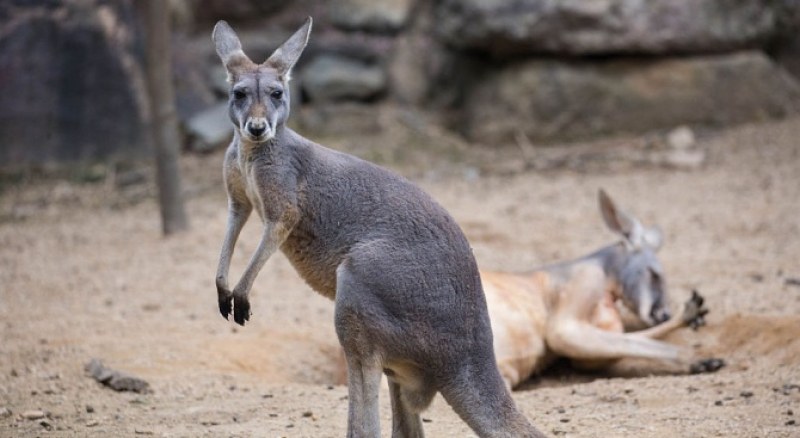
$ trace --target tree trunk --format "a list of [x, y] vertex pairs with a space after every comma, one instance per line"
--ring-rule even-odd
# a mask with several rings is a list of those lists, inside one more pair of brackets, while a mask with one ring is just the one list
[[150, 103], [150, 124], [157, 171], [157, 182], [162, 223], [162, 229], [165, 235], [188, 229], [188, 220], [185, 210], [178, 163], [180, 142], [178, 131], [172, 75], [170, 48], [170, 26], [167, 2], [158, 0], [143, 0], [138, 6], [143, 13], [146, 44], [146, 59], [148, 91]]

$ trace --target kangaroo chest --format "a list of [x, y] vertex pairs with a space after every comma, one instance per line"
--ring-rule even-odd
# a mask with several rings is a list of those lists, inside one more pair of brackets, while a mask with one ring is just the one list
[[252, 163], [248, 163], [243, 166], [242, 172], [243, 176], [244, 189], [246, 196], [257, 212], [262, 221], [265, 221], [264, 201], [258, 186], [258, 181], [254, 167]]
[[[238, 164], [239, 170], [242, 177], [242, 188], [246, 196], [264, 224], [272, 217], [280, 216], [275, 212], [268, 211], [277, 207], [278, 203], [273, 199], [279, 196], [283, 188], [276, 182], [280, 180], [279, 167], [268, 164], [270, 160], [265, 160], [263, 154], [259, 154], [255, 156], [250, 156], [248, 154], [241, 156]], [[249, 153], [255, 155], [255, 150]]]

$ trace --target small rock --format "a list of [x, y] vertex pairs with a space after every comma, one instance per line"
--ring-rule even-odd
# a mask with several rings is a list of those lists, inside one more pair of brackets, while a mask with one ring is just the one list
[[429, 423], [433, 422], [433, 420], [429, 418], [422, 418], [422, 421], [425, 423]]
[[135, 430], [135, 434], [138, 435], [154, 435], [154, 432], [151, 430], [146, 429], [142, 429], [136, 428]]
[[101, 361], [97, 359], [93, 359], [85, 365], [85, 370], [97, 381], [108, 387], [117, 391], [130, 391], [140, 393], [146, 393], [150, 391], [148, 382], [142, 379], [105, 367]]
[[99, 424], [99, 422], [95, 420], [92, 420], [86, 423], [86, 427], [90, 427], [89, 428], [98, 426]]
[[666, 137], [667, 143], [670, 148], [677, 150], [686, 150], [690, 149], [695, 145], [696, 141], [694, 133], [692, 129], [686, 126], [680, 126], [670, 131]]
[[741, 397], [745, 398], [749, 398], [753, 396], [755, 394], [751, 391], [742, 391], [740, 394]]
[[306, 418], [314, 416], [312, 411], [305, 411], [304, 413], [303, 411], [302, 417]]
[[785, 384], [780, 388], [773, 388], [773, 391], [778, 392], [779, 392], [784, 395], [789, 395], [796, 390], [799, 394], [800, 392], [800, 385], [794, 384]]
[[789, 420], [785, 422], [785, 425], [790, 426], [792, 426], [796, 424], [796, 421], [794, 420]]
[[45, 418], [46, 414], [44, 411], [38, 410], [30, 410], [22, 413], [21, 415], [24, 419], [29, 420], [38, 420], [44, 418]]
[[786, 278], [784, 281], [784, 285], [789, 286], [800, 286], [800, 278], [793, 278], [789, 277], [791, 278]]
[[93, 413], [95, 412], [95, 408], [91, 405], [86, 405], [85, 408], [86, 412], [89, 413]]
[[51, 430], [53, 429], [53, 425], [47, 420], [42, 420], [39, 422], [40, 426], [41, 426], [47, 430]]
[[702, 166], [706, 160], [706, 152], [703, 150], [689, 150], [675, 149], [668, 152], [663, 155], [663, 164], [669, 167], [688, 170], [693, 170]]
[[723, 404], [722, 400], [718, 400], [714, 402], [714, 405], [717, 406], [722, 406]]

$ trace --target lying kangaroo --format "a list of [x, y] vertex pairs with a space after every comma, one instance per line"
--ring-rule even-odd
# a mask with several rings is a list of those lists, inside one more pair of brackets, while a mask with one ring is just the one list
[[[220, 312], [242, 325], [250, 318], [249, 292], [256, 275], [270, 256], [280, 248], [306, 282], [316, 291], [335, 301], [335, 328], [347, 360], [349, 396], [348, 437], [376, 437], [380, 435], [378, 401], [381, 374], [388, 376], [393, 417], [393, 437], [422, 437], [420, 415], [438, 391], [475, 432], [483, 437], [542, 436], [517, 409], [495, 365], [489, 317], [477, 267], [468, 242], [450, 215], [423, 191], [401, 177], [378, 166], [313, 143], [285, 126], [290, 106], [289, 86], [290, 72], [307, 43], [311, 27], [311, 18], [262, 64], [255, 64], [243, 53], [239, 39], [228, 24], [220, 20], [211, 35], [231, 83], [229, 114], [235, 127], [234, 138], [225, 155], [224, 176], [229, 202], [229, 216], [216, 279]], [[228, 288], [228, 275], [233, 249], [244, 223], [255, 208], [265, 227], [259, 244], [233, 292]]]
[[[646, 228], [635, 218], [618, 209], [609, 196], [601, 190], [599, 194], [600, 211], [607, 226], [622, 237], [622, 241], [575, 260], [538, 268], [523, 274], [481, 271], [494, 337], [494, 349], [501, 375], [509, 387], [516, 386], [560, 356], [572, 359], [578, 366], [599, 367], [625, 357], [664, 359], [688, 364], [691, 354], [680, 347], [654, 340], [681, 326], [702, 324], [706, 311], [702, 298], [695, 292], [680, 313], [671, 318], [665, 298], [664, 274], [655, 253], [660, 248], [662, 237], [657, 228]], [[624, 334], [623, 318], [615, 302], [620, 302], [649, 328]], [[724, 365], [720, 359], [710, 359], [692, 364], [691, 371], [714, 371]]]

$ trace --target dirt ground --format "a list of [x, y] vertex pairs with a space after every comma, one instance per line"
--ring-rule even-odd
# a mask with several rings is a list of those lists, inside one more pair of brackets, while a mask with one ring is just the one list
[[[281, 255], [269, 261], [254, 285], [252, 320], [244, 329], [222, 319], [217, 311], [214, 277], [226, 216], [220, 172], [221, 154], [183, 157], [191, 232], [162, 239], [150, 175], [143, 184], [113, 173], [97, 184], [48, 179], [3, 186], [0, 209], [0, 437], [72, 437], [151, 436], [176, 437], [337, 437], [345, 435], [347, 404], [332, 321], [332, 303], [310, 291]], [[705, 375], [667, 375], [663, 364], [631, 361], [620, 375], [580, 373], [560, 365], [513, 394], [525, 414], [548, 435], [576, 437], [800, 437], [800, 142], [800, 118], [785, 121], [700, 133], [699, 146], [709, 154], [705, 167], [691, 171], [610, 162], [537, 171], [513, 165], [525, 157], [525, 148], [488, 153], [462, 149], [415, 166], [412, 159], [396, 167], [423, 186], [455, 216], [471, 241], [480, 265], [487, 269], [524, 270], [538, 264], [582, 255], [613, 240], [597, 213], [596, 192], [602, 186], [623, 206], [647, 223], [660, 225], [666, 237], [661, 255], [675, 306], [695, 287], [706, 297], [709, 309], [708, 325], [695, 332], [685, 328], [669, 339], [695, 349], [699, 357], [723, 357], [729, 364], [719, 372]], [[83, 367], [92, 358], [150, 381], [151, 394], [113, 392], [88, 377]], [[430, 437], [473, 436], [440, 397], [424, 415], [426, 431]], [[241, 272], [257, 242], [258, 223], [250, 221], [235, 254], [231, 278]], [[382, 428], [388, 436], [390, 421], [387, 392], [381, 398]]]

